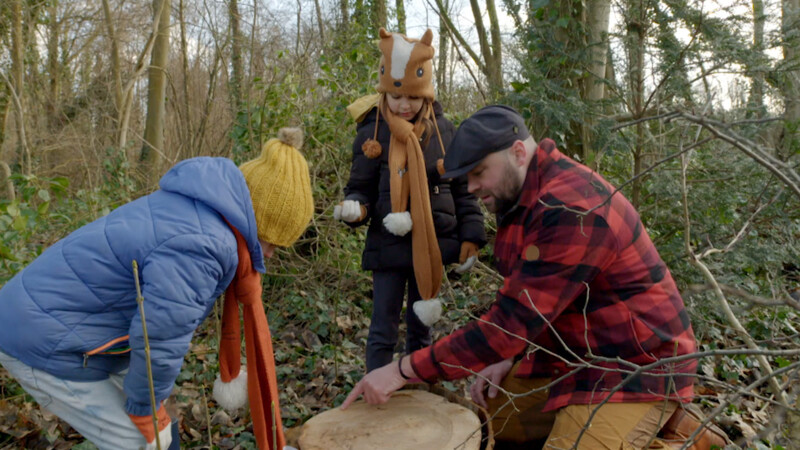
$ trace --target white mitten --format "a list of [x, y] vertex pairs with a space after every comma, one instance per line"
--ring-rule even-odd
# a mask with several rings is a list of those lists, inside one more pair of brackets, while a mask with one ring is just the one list
[[416, 301], [413, 305], [414, 312], [423, 324], [429, 327], [439, 320], [442, 314], [442, 306], [441, 301], [437, 298], [433, 299]]
[[477, 256], [473, 254], [473, 256], [468, 257], [466, 261], [462, 264], [458, 266], [454, 269], [455, 272], [460, 274], [465, 272], [472, 268], [477, 260]]
[[[160, 431], [158, 437], [159, 437], [158, 441], [160, 441], [160, 446], [162, 450], [168, 449], [171, 443], [172, 439], [172, 425], [166, 427]], [[157, 450], [157, 440], [155, 439], [146, 445], [145, 450]]]
[[344, 200], [342, 203], [334, 207], [334, 219], [349, 222], [357, 221], [362, 215], [362, 209], [360, 203], [356, 200]]
[[397, 213], [390, 213], [385, 216], [383, 220], [383, 225], [388, 231], [397, 236], [405, 236], [412, 228], [412, 220], [409, 212], [407, 211]]

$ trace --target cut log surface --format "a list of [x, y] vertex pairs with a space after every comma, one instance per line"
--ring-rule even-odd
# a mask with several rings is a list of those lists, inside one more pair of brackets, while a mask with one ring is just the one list
[[300, 450], [341, 450], [406, 449], [413, 450], [436, 449], [448, 450], [453, 449], [476, 450], [480, 448], [481, 438], [481, 424], [477, 415], [469, 409], [430, 392], [419, 390], [402, 390], [394, 393], [388, 402], [382, 405], [369, 405], [361, 399], [344, 411], [337, 407], [320, 414], [305, 422], [299, 441]]

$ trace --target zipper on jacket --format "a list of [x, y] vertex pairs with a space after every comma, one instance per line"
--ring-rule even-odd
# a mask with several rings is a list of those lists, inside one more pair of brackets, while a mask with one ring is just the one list
[[129, 340], [129, 335], [125, 335], [114, 339], [92, 350], [88, 351], [83, 354], [83, 368], [87, 367], [89, 357], [100, 354], [105, 355], [118, 355], [130, 352], [130, 347], [126, 346], [117, 348], [111, 348], [113, 346], [125, 341]]

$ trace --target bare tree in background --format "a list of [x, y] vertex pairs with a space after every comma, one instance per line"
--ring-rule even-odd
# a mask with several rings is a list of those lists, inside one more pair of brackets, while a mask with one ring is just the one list
[[800, 60], [800, 39], [796, 33], [800, 24], [800, 0], [782, 0], [782, 18], [783, 58], [782, 64], [783, 74], [781, 87], [784, 104], [784, 132], [781, 149], [784, 158], [788, 158], [792, 154], [800, 149], [800, 109]]
[[15, 117], [18, 136], [17, 147], [17, 156], [19, 164], [25, 174], [32, 175], [32, 163], [25, 132], [25, 100], [24, 89], [25, 85], [24, 50], [25, 46], [24, 42], [22, 0], [11, 0], [12, 41], [11, 50], [11, 58], [12, 74], [9, 89], [15, 108]]
[[[627, 71], [627, 79], [630, 96], [628, 100], [628, 107], [633, 118], [639, 118], [643, 116], [645, 107], [644, 90], [644, 75], [645, 41], [649, 26], [649, 19], [647, 2], [640, 0], [629, 0], [626, 4], [624, 16], [626, 30], [625, 43], [628, 58]], [[645, 136], [645, 122], [639, 121], [635, 126], [634, 136], [632, 145], [633, 163], [633, 175], [642, 173]], [[641, 182], [636, 180], [633, 186], [630, 200], [634, 207], [638, 208], [641, 202]]]
[[[189, 61], [188, 46], [186, 34], [186, 25], [184, 0], [179, 0], [178, 9], [178, 21], [180, 32], [180, 45], [182, 84], [182, 92], [183, 100], [181, 109], [183, 126], [179, 127], [181, 139], [181, 143], [178, 147], [178, 153], [177, 158], [180, 159], [183, 153], [190, 153], [194, 147], [194, 139], [192, 121], [192, 111], [189, 101], [189, 86], [190, 82], [189, 69]], [[188, 152], [184, 151], [188, 148]]]
[[[751, 83], [750, 95], [748, 101], [749, 114], [756, 117], [760, 117], [764, 115], [765, 76], [764, 78], [766, 59], [759, 58], [756, 67], [752, 67], [750, 71]], [[766, 21], [764, 0], [752, 0], [753, 20], [753, 52], [762, 57], [765, 46], [764, 36], [765, 22]]]
[[446, 98], [448, 89], [447, 80], [448, 57], [449, 37], [449, 33], [446, 32], [447, 28], [444, 18], [444, 14], [449, 14], [450, 0], [442, 0], [442, 12], [444, 13], [439, 15], [439, 42], [437, 50], [438, 52], [438, 60], [436, 70], [436, 82], [439, 95]]
[[231, 39], [231, 73], [229, 85], [230, 85], [231, 105], [234, 117], [239, 112], [244, 104], [244, 100], [242, 96], [242, 83], [244, 78], [243, 74], [242, 35], [240, 28], [240, 15], [238, 5], [238, 0], [229, 0], [228, 3], [230, 39]]
[[164, 145], [164, 124], [166, 109], [165, 101], [167, 77], [165, 72], [167, 64], [169, 49], [169, 32], [171, 7], [170, 0], [153, 0], [154, 20], [158, 25], [154, 31], [156, 34], [149, 67], [147, 112], [143, 146], [141, 150], [140, 160], [143, 164], [148, 177], [155, 175], [159, 168], [163, 153]]
[[316, 13], [317, 25], [318, 23], [319, 37], [320, 41], [324, 41], [325, 37], [324, 22], [322, 12], [321, 5], [319, 0], [314, 0], [315, 9]]
[[387, 26], [387, 9], [386, 0], [371, 0], [372, 26], [373, 30], [378, 30], [379, 28]]
[[59, 57], [59, 47], [61, 32], [60, 33], [61, 22], [58, 16], [58, 8], [59, 4], [58, 0], [51, 0], [48, 6], [48, 23], [47, 52], [49, 79], [48, 102], [47, 106], [48, 110], [48, 118], [52, 129], [58, 124], [60, 119], [61, 81], [62, 76], [61, 63]]
[[[499, 98], [503, 91], [502, 54], [502, 44], [500, 38], [500, 31], [495, 0], [486, 0], [485, 7], [481, 7], [477, 0], [470, 0], [470, 4], [473, 14], [475, 31], [479, 40], [480, 54], [472, 49], [454, 23], [443, 0], [435, 0], [437, 11], [446, 26], [441, 30], [450, 34], [467, 53], [473, 62], [484, 76], [489, 90], [489, 101]], [[484, 8], [489, 20], [489, 29], [487, 30], [484, 24], [483, 14]]]
[[340, 26], [341, 31], [346, 31], [349, 25], [350, 19], [349, 8], [349, 4], [348, 0], [339, 0]]
[[[584, 16], [582, 20], [586, 25], [586, 47], [589, 51], [589, 64], [584, 76], [580, 81], [582, 97], [590, 107], [599, 111], [600, 107], [594, 107], [606, 98], [606, 75], [607, 65], [609, 61], [608, 52], [609, 45], [608, 36], [611, 5], [610, 0], [590, 0], [585, 3]], [[593, 141], [594, 127], [597, 121], [595, 115], [590, 112], [576, 124], [577, 131], [580, 135], [583, 153], [581, 156], [582, 160], [591, 166], [594, 166], [594, 155], [596, 151]]]
[[[6, 129], [8, 112], [11, 105], [9, 85], [4, 82], [0, 82], [0, 149], [2, 149], [6, 136]], [[3, 2], [0, 6], [0, 47], [11, 48], [8, 34], [11, 15], [11, 10], [8, 8], [9, 4]]]
[[406, 34], [406, 14], [405, 9], [404, 0], [396, 0], [396, 6], [397, 26], [397, 30], [399, 33]]
[[106, 31], [109, 42], [111, 53], [110, 67], [113, 80], [113, 93], [114, 105], [119, 113], [123, 105], [123, 88], [119, 50], [119, 45], [115, 27], [115, 18], [112, 14], [111, 8], [109, 4], [109, 0], [102, 0], [102, 5], [104, 16], [104, 22], [106, 26]]

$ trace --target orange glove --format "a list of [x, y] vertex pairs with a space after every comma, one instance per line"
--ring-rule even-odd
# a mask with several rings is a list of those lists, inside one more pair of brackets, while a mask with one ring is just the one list
[[461, 245], [460, 255], [459, 260], [460, 265], [454, 270], [459, 274], [467, 271], [474, 265], [477, 260], [478, 256], [478, 247], [475, 243], [464, 241]]
[[[155, 448], [155, 432], [153, 428], [153, 420], [152, 415], [142, 416], [129, 415], [130, 419], [139, 430], [145, 438], [149, 448]], [[156, 412], [158, 423], [160, 443], [163, 449], [167, 449], [170, 443], [164, 440], [171, 440], [171, 429], [170, 431], [171, 420], [163, 404], [162, 404]]]

